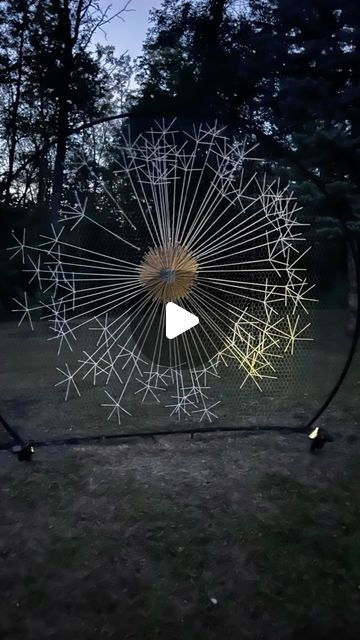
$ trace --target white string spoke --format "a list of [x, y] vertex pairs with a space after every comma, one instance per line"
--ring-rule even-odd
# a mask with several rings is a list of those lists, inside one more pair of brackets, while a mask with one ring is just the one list
[[18, 328], [22, 323], [26, 318], [30, 324], [31, 330], [34, 330], [34, 328], [31, 316], [31, 312], [41, 309], [41, 306], [37, 306], [33, 307], [29, 306], [28, 298], [26, 290], [24, 293], [24, 302], [19, 301], [14, 298], [14, 302], [19, 306], [19, 309], [13, 309], [12, 312], [19, 312], [24, 311], [18, 323]]
[[72, 353], [73, 349], [68, 336], [70, 335], [75, 342], [77, 339], [68, 322], [67, 322], [64, 317], [60, 319], [56, 318], [56, 325], [49, 328], [54, 331], [56, 335], [48, 338], [49, 341], [54, 340], [58, 340], [59, 344], [57, 355], [59, 356], [61, 352], [64, 341]]
[[144, 381], [138, 378], [135, 379], [142, 385], [134, 394], [136, 395], [142, 392], [142, 404], [148, 396], [148, 394], [152, 395], [156, 402], [160, 403], [159, 396], [154, 392], [161, 390], [165, 391], [165, 387], [160, 387], [156, 384], [152, 384], [151, 377]]
[[131, 416], [131, 413], [124, 408], [121, 403], [122, 397], [117, 400], [107, 391], [105, 389], [105, 393], [111, 401], [107, 403], [102, 403], [101, 406], [106, 407], [110, 407], [111, 409], [107, 419], [109, 421], [115, 413], [116, 415], [119, 426], [121, 423], [121, 412], [125, 413], [126, 415]]
[[21, 258], [22, 264], [25, 264], [25, 249], [30, 248], [32, 248], [26, 245], [26, 229], [23, 229], [23, 232], [21, 240], [12, 232], [12, 235], [16, 243], [13, 247], [9, 247], [8, 250], [10, 251], [14, 251], [14, 253], [10, 256], [10, 260], [14, 259], [17, 255], [21, 254]]
[[81, 396], [79, 389], [74, 379], [76, 372], [71, 373], [69, 367], [67, 363], [65, 363], [65, 371], [57, 367], [57, 370], [63, 375], [63, 379], [54, 385], [56, 387], [65, 384], [66, 388], [65, 401], [67, 401], [69, 396], [70, 390], [73, 387], [79, 397]]
[[199, 419], [199, 423], [206, 419], [211, 423], [214, 418], [216, 419], [219, 417], [214, 413], [216, 412], [211, 411], [215, 406], [219, 405], [221, 401], [217, 401], [209, 406], [204, 406], [200, 409], [196, 409], [191, 413], [200, 413]]

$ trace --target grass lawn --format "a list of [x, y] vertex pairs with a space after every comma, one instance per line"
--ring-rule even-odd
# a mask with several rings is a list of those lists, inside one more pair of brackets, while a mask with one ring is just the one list
[[[79, 332], [70, 352], [65, 344], [59, 356], [52, 333], [44, 322], [34, 322], [34, 332], [25, 322], [19, 329], [16, 322], [0, 323], [0, 350], [2, 357], [0, 372], [0, 409], [25, 438], [41, 439], [51, 437], [117, 433], [121, 431], [157, 431], [194, 426], [208, 426], [206, 419], [199, 425], [199, 414], [182, 414], [180, 426], [176, 415], [170, 417], [177, 387], [169, 383], [167, 388], [157, 392], [158, 402], [150, 393], [144, 400], [139, 372], [131, 376], [122, 405], [129, 414], [121, 413], [121, 425], [119, 426], [116, 413], [107, 421], [111, 409], [100, 405], [109, 402], [108, 392], [114, 397], [119, 398], [121, 384], [116, 377], [106, 383], [106, 375], [100, 375], [93, 386], [93, 376], [80, 374], [76, 381], [82, 396], [80, 398], [72, 386], [65, 402], [66, 385], [57, 386], [67, 365], [74, 371], [84, 357], [96, 349], [97, 334], [87, 329]], [[325, 400], [340, 374], [350, 345], [350, 340], [345, 330], [348, 315], [343, 311], [316, 310], [309, 319], [312, 323], [310, 334], [314, 340], [298, 342], [294, 357], [285, 352], [274, 363], [276, 371], [266, 370], [266, 375], [276, 375], [277, 379], [267, 378], [259, 380], [261, 391], [249, 378], [242, 387], [245, 375], [233, 361], [219, 369], [220, 379], [209, 375], [205, 384], [208, 405], [219, 402], [214, 409], [220, 426], [268, 425], [301, 426], [307, 423]], [[357, 421], [357, 394], [359, 387], [355, 385], [355, 394], [351, 386], [347, 387], [342, 403], [334, 407], [339, 421], [347, 423], [349, 407]], [[118, 373], [125, 384], [132, 365], [124, 368], [119, 359]], [[327, 425], [327, 416], [321, 423]]]
[[[335, 403], [324, 416], [322, 423], [339, 436], [318, 455], [309, 455], [309, 441], [302, 435], [284, 436], [274, 433], [246, 436], [200, 435], [191, 440], [183, 436], [109, 446], [43, 448], [36, 451], [32, 464], [20, 463], [7, 452], [0, 452], [0, 640], [89, 640], [97, 638], [124, 640], [307, 639], [358, 640], [360, 625], [360, 462], [358, 402], [360, 372], [359, 357]], [[39, 433], [47, 418], [48, 434], [58, 414], [45, 412], [45, 397], [40, 406], [33, 405], [25, 383], [29, 378], [26, 371], [19, 381], [24, 404], [18, 408], [24, 422], [40, 414]]]
[[216, 438], [196, 442], [183, 441], [60, 450], [42, 450], [31, 465], [20, 464], [2, 453], [1, 482], [0, 586], [1, 590], [0, 638], [39, 640], [47, 638], [197, 639], [234, 638], [358, 638], [360, 615], [360, 485], [359, 452], [339, 444], [316, 458], [310, 457], [299, 437], [277, 437], [276, 444], [268, 434], [262, 437]]

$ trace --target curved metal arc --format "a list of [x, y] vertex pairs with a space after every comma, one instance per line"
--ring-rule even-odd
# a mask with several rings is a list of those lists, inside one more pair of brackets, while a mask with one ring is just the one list
[[359, 246], [358, 242], [353, 240], [345, 223], [343, 223], [343, 227], [345, 240], [350, 248], [355, 267], [357, 297], [356, 316], [356, 322], [352, 339], [348, 355], [341, 373], [337, 381], [325, 401], [307, 424], [303, 428], [304, 432], [308, 431], [326, 410], [335, 397], [342, 385], [353, 361], [359, 340], [360, 334], [360, 273], [359, 250]]

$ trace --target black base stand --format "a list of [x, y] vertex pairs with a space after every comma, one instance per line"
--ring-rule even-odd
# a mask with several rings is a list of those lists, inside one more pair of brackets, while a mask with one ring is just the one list
[[34, 453], [34, 447], [31, 442], [24, 441], [14, 428], [10, 426], [0, 413], [0, 423], [8, 434], [12, 440], [15, 444], [10, 443], [2, 447], [2, 449], [11, 450], [11, 452], [17, 455], [19, 461], [31, 461], [32, 457]]
[[325, 429], [321, 428], [317, 428], [309, 437], [311, 438], [312, 442], [310, 448], [310, 452], [314, 455], [317, 450], [321, 450], [324, 446], [326, 442], [333, 442], [333, 438], [330, 435]]
[[32, 458], [33, 455], [35, 451], [34, 446], [30, 443], [26, 443], [28, 444], [20, 445], [16, 445], [11, 448], [11, 451], [15, 454], [17, 454], [18, 460], [22, 462], [22, 461], [31, 462]]
[[323, 448], [326, 442], [333, 442], [334, 438], [324, 429], [320, 427], [315, 428], [310, 434], [306, 434], [307, 428], [276, 426], [227, 427], [187, 428], [166, 430], [155, 432], [146, 432], [136, 433], [132, 432], [116, 434], [105, 434], [101, 435], [58, 438], [39, 441], [25, 440], [19, 435], [15, 429], [8, 424], [0, 413], [0, 423], [13, 441], [0, 446], [0, 450], [9, 450], [16, 455], [19, 461], [31, 462], [33, 456], [35, 452], [35, 447], [54, 446], [100, 443], [107, 441], [115, 443], [122, 440], [141, 438], [150, 438], [154, 440], [158, 437], [180, 435], [188, 435], [193, 441], [195, 434], [234, 433], [247, 433], [258, 434], [262, 432], [273, 431], [291, 435], [295, 433], [308, 436], [311, 440], [310, 452], [313, 454], [318, 450]]

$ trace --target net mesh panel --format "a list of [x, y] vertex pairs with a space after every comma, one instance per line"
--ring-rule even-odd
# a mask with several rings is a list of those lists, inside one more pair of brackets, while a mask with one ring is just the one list
[[[72, 371], [80, 359], [85, 359], [96, 350], [101, 328], [95, 320], [89, 325], [77, 330], [75, 339], [69, 338], [72, 352], [66, 344], [58, 357], [59, 342], [54, 338], [47, 322], [40, 319], [43, 311], [32, 313], [34, 332], [26, 320], [18, 327], [19, 314], [6, 314], [3, 307], [0, 335], [2, 357], [1, 378], [1, 408], [8, 421], [18, 427], [23, 435], [35, 438], [125, 432], [161, 431], [170, 428], [197, 426], [209, 427], [207, 420], [199, 425], [196, 413], [190, 416], [182, 415], [180, 420], [169, 416], [175, 390], [171, 383], [161, 394], [161, 404], [149, 394], [142, 403], [141, 374], [132, 376], [127, 389], [124, 407], [131, 415], [121, 412], [121, 425], [116, 421], [116, 413], [110, 421], [106, 419], [112, 408], [100, 406], [111, 402], [105, 392], [116, 398], [129, 366], [125, 356], [117, 370], [120, 378], [112, 377], [106, 385], [104, 376], [99, 376], [94, 387], [93, 371], [87, 367], [81, 385], [81, 397], [72, 389], [66, 402], [64, 385], [56, 386], [67, 364]], [[318, 302], [307, 303], [308, 320], [312, 325], [306, 334], [314, 340], [296, 342], [294, 356], [284, 353], [276, 362], [276, 379], [264, 378], [259, 381], [260, 389], [250, 380], [244, 381], [244, 372], [240, 370], [235, 360], [227, 359], [227, 366], [219, 365], [220, 379], [209, 374], [205, 383], [208, 403], [221, 401], [216, 410], [219, 419], [213, 421], [213, 426], [241, 426], [256, 425], [301, 426], [309, 420], [326, 398], [341, 372], [350, 346], [351, 338], [347, 331], [349, 316], [347, 301], [349, 285], [346, 272], [346, 249], [343, 237], [339, 234], [329, 242], [320, 220], [308, 220], [311, 224], [306, 228], [304, 245], [313, 247], [304, 260], [309, 284], [316, 284], [311, 294]], [[111, 256], [119, 256], [119, 243], [115, 238], [99, 229], [79, 225], [71, 234], [71, 241], [79, 246]], [[255, 303], [248, 303], [253, 314], [265, 321], [264, 310]], [[135, 344], [129, 328], [125, 335], [129, 348]], [[238, 298], [226, 293], [228, 302], [237, 306]], [[109, 313], [109, 322], [116, 318], [116, 309]], [[118, 228], [110, 218], [110, 228]], [[128, 239], [138, 239], [135, 231]]]

